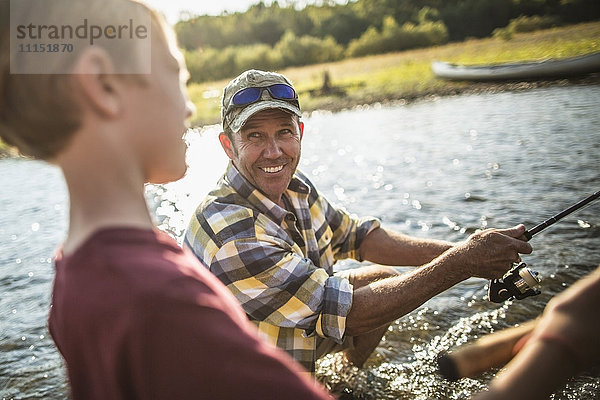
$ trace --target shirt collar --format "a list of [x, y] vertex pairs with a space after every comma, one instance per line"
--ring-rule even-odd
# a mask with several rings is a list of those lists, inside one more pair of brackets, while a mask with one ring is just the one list
[[[272, 201], [250, 183], [237, 169], [230, 160], [225, 176], [226, 182], [239, 194], [246, 199], [261, 212], [267, 215], [271, 219], [280, 224], [289, 212]], [[307, 197], [310, 192], [310, 186], [306, 183], [304, 175], [297, 170], [294, 174], [286, 191], [287, 196], [300, 197]]]

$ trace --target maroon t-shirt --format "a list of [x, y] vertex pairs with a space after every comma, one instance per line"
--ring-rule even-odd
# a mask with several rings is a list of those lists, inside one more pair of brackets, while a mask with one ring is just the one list
[[159, 231], [130, 228], [110, 228], [97, 231], [74, 254], [64, 257], [60, 252], [56, 258], [56, 271], [49, 325], [52, 336], [66, 361], [73, 399], [112, 399], [242, 399], [246, 398], [269, 399], [330, 399], [328, 394], [303, 373], [301, 367], [284, 353], [260, 341], [240, 306], [227, 289], [187, 251], [178, 246], [172, 238]]

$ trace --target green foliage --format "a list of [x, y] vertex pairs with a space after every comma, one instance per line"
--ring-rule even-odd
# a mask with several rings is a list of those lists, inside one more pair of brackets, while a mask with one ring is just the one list
[[600, 19], [600, 0], [361, 0], [349, 1], [344, 5], [325, 0], [298, 10], [294, 8], [292, 1], [286, 0], [281, 7], [276, 0], [267, 6], [263, 1], [251, 6], [246, 12], [211, 16], [197, 16], [176, 24], [175, 28], [181, 46], [187, 50], [186, 56], [189, 62], [193, 81], [231, 77], [247, 65], [257, 68], [274, 69], [337, 60], [341, 58], [403, 50], [463, 40], [470, 37], [486, 37], [492, 35], [509, 39], [518, 31], [544, 28], [555, 23], [552, 15], [559, 15], [562, 22], [573, 22]]
[[448, 39], [448, 33], [444, 23], [437, 21], [438, 22], [425, 21], [418, 25], [407, 22], [400, 27], [393, 17], [385, 17], [381, 32], [371, 26], [359, 39], [351, 41], [347, 49], [347, 56], [353, 57], [397, 51], [446, 43]]
[[264, 44], [257, 44], [245, 46], [230, 46], [223, 49], [208, 48], [184, 52], [186, 63], [191, 76], [190, 82], [201, 82], [221, 79], [234, 76], [248, 69], [276, 70], [288, 66], [296, 66], [341, 60], [345, 49], [330, 36], [322, 39], [306, 35], [298, 38], [292, 31], [287, 31], [282, 38], [274, 47]]
[[417, 20], [419, 24], [423, 24], [422, 23], [439, 21], [440, 19], [440, 15], [438, 10], [430, 7], [425, 6], [417, 13]]
[[322, 7], [312, 7], [311, 19], [313, 23], [313, 28], [310, 34], [317, 37], [325, 37], [329, 36], [333, 37], [335, 41], [345, 46], [353, 39], [357, 38], [370, 26], [369, 21], [357, 15], [350, 7], [342, 6], [337, 6], [327, 9], [326, 13]]
[[391, 0], [359, 0], [354, 5], [354, 9], [357, 15], [367, 20], [370, 25], [378, 29], [382, 27], [383, 22], [386, 17], [390, 16], [397, 20], [405, 22], [410, 20], [415, 9], [414, 1], [407, 0], [403, 1]]
[[496, 28], [493, 32], [493, 37], [501, 39], [507, 41], [513, 39], [514, 35], [514, 32], [506, 28]]
[[261, 69], [263, 70], [278, 69], [284, 66], [281, 58], [277, 53], [273, 51], [272, 47], [265, 44], [256, 44], [254, 45], [242, 47], [237, 50], [235, 60], [235, 69], [238, 71], [242, 71], [250, 69]]
[[199, 82], [222, 79], [225, 76], [233, 76], [236, 74], [235, 63], [236, 47], [228, 47], [224, 49], [216, 49], [208, 47], [202, 50], [190, 51], [184, 51], [184, 55], [187, 67], [190, 73], [190, 82]]
[[507, 28], [513, 32], [516, 33], [530, 32], [538, 30], [545, 29], [559, 25], [560, 21], [559, 17], [553, 16], [533, 16], [529, 17], [525, 16], [521, 16], [517, 18], [512, 20], [511, 20]]
[[14, 147], [10, 146], [2, 141], [1, 139], [0, 142], [0, 159], [11, 157], [16, 157], [20, 156], [18, 150]]
[[545, 29], [559, 25], [560, 19], [555, 16], [533, 16], [529, 17], [525, 16], [521, 16], [511, 20], [507, 26], [503, 28], [498, 28], [494, 30], [493, 35], [495, 37], [499, 37], [506, 40], [511, 39], [515, 33], [519, 33], [530, 32], [542, 29]]
[[457, 0], [449, 3], [455, 3], [452, 5], [448, 4], [440, 9], [440, 16], [448, 28], [450, 41], [456, 41], [463, 40], [469, 37], [482, 37], [489, 36], [495, 28], [502, 27], [507, 25], [511, 17], [514, 0]]
[[[510, 62], [529, 61], [539, 59], [572, 57], [588, 53], [594, 49], [600, 49], [600, 22], [574, 25], [531, 33], [520, 34], [518, 43], [501, 41], [489, 38], [448, 44], [431, 48], [400, 52], [384, 55], [373, 55], [351, 61], [343, 60], [337, 62], [280, 70], [292, 80], [300, 93], [302, 109], [308, 112], [319, 109], [338, 110], [362, 104], [372, 104], [376, 102], [398, 99], [409, 100], [435, 94], [441, 95], [459, 93], [464, 90], [482, 90], [479, 83], [452, 82], [436, 79], [431, 70], [431, 60], [441, 60], [467, 64], [490, 64]], [[221, 81], [188, 84], [188, 92], [198, 111], [193, 122], [194, 126], [218, 123], [220, 119], [218, 98], [226, 81]], [[330, 73], [333, 86], [343, 87], [346, 91], [346, 96], [323, 96], [310, 94], [310, 89], [321, 87], [324, 70]], [[496, 83], [491, 87], [498, 88]]]
[[338, 44], [331, 36], [321, 39], [306, 35], [298, 38], [293, 32], [287, 31], [280, 41], [275, 47], [274, 51], [279, 54], [284, 65], [289, 66], [296, 66], [321, 63], [340, 60], [343, 55], [343, 47]]
[[267, 44], [272, 46], [278, 42], [286, 31], [290, 30], [299, 36], [309, 34], [314, 30], [314, 22], [306, 11], [298, 11], [291, 7], [280, 7], [276, 1], [271, 6], [265, 6], [262, 2], [252, 6], [244, 13], [224, 14], [220, 16], [198, 16], [186, 21], [180, 21], [174, 26], [181, 46], [188, 50], [207, 47], [223, 48], [230, 46], [238, 46], [244, 44]]

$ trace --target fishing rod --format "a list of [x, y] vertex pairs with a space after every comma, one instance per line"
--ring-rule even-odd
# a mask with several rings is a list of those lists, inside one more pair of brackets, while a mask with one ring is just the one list
[[532, 228], [531, 230], [525, 231], [524, 236], [529, 240], [536, 234], [557, 222], [566, 216], [570, 214], [584, 206], [600, 197], [600, 191], [598, 191], [593, 194], [578, 202], [559, 213]]
[[[488, 299], [493, 302], [499, 303], [512, 298], [521, 299], [541, 293], [538, 289], [541, 279], [538, 273], [528, 268], [524, 262], [521, 262], [507, 273], [503, 278], [491, 280], [488, 292]], [[536, 234], [550, 226], [579, 209], [600, 197], [600, 190], [574, 204], [566, 209], [535, 226], [530, 230], [526, 230], [524, 234], [528, 241]]]
[[[440, 353], [437, 358], [438, 370], [443, 377], [451, 381], [455, 381], [464, 377], [474, 378], [494, 367], [499, 367], [506, 364], [514, 355], [513, 351], [514, 347], [520, 339], [534, 330], [538, 320], [532, 320], [515, 327], [506, 329], [502, 331], [490, 334], [479, 339], [475, 343], [464, 345], [453, 351]], [[490, 289], [488, 293], [490, 301], [501, 302], [513, 297], [519, 299], [541, 293], [534, 288], [539, 286], [540, 280], [535, 272], [526, 267], [526, 263], [521, 263], [510, 271], [504, 278], [490, 281]], [[525, 232], [524, 236], [529, 240], [536, 234], [565, 217], [600, 197], [600, 190], [578, 202]]]

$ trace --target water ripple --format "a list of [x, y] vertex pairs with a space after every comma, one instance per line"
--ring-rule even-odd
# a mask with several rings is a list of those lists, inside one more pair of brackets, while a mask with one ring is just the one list
[[[530, 228], [600, 187], [600, 141], [598, 104], [600, 86], [576, 86], [532, 90], [527, 92], [452, 97], [403, 105], [371, 107], [338, 113], [316, 113], [306, 119], [301, 167], [328, 198], [353, 213], [381, 218], [384, 224], [409, 235], [460, 241], [478, 229], [512, 226], [524, 222]], [[326, 356], [317, 364], [317, 378], [343, 399], [463, 399], [483, 388], [495, 374], [495, 370], [476, 378], [447, 383], [437, 374], [435, 356], [440, 352], [539, 315], [548, 300], [599, 265], [600, 204], [594, 204], [531, 239], [535, 252], [522, 258], [543, 277], [541, 295], [497, 306], [485, 300], [488, 281], [473, 278], [453, 287], [392, 324], [380, 346], [361, 370], [345, 365], [339, 354]], [[61, 360], [47, 332], [46, 321], [53, 271], [49, 260], [65, 234], [68, 209], [67, 193], [59, 170], [41, 163], [21, 160], [0, 160], [0, 174], [4, 177], [0, 200], [3, 212], [0, 222], [0, 380], [0, 398], [67, 398], [66, 380]], [[158, 224], [179, 240], [196, 206], [221, 177], [228, 161], [217, 140], [219, 127], [213, 126], [187, 134], [189, 171], [182, 180], [165, 185], [148, 185], [145, 196]], [[555, 392], [554, 399], [600, 399], [600, 371], [588, 371]], [[338, 269], [354, 268], [360, 263], [349, 260], [339, 263]]]

